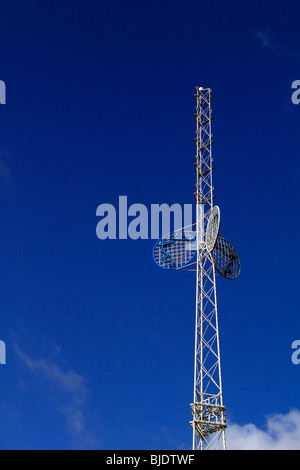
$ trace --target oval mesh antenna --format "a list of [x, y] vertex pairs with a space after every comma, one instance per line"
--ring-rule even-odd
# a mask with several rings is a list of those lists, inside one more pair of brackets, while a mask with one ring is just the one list
[[218, 273], [227, 279], [234, 279], [238, 277], [240, 273], [241, 269], [240, 261], [236, 251], [230, 243], [220, 236], [217, 240], [215, 247], [212, 254], [216, 270], [218, 271]]
[[213, 250], [216, 244], [219, 233], [220, 225], [220, 210], [218, 206], [214, 206], [209, 217], [209, 219], [207, 224], [206, 235], [206, 239], [205, 237], [207, 251], [210, 252]]
[[194, 257], [196, 252], [196, 239], [191, 233], [181, 229], [165, 235], [155, 243], [153, 250], [153, 258], [157, 265], [165, 269], [179, 269], [190, 263]]

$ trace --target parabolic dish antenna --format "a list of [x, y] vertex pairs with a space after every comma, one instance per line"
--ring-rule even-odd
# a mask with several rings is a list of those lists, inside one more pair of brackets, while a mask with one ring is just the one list
[[196, 239], [192, 234], [181, 229], [163, 236], [163, 237], [155, 243], [153, 250], [153, 258], [157, 265], [165, 269], [171, 269], [175, 270], [183, 267], [190, 263], [196, 254]]
[[207, 251], [212, 252], [216, 244], [219, 233], [220, 225], [220, 210], [218, 206], [214, 206], [212, 210], [208, 220], [205, 239]]
[[240, 261], [236, 251], [231, 244], [222, 237], [218, 237], [215, 247], [212, 254], [215, 267], [219, 274], [228, 279], [232, 280], [238, 277], [240, 273], [241, 269]]

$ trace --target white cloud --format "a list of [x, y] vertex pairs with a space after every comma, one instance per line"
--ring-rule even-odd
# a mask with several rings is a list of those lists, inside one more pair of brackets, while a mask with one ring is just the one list
[[266, 49], [271, 50], [284, 56], [291, 57], [299, 58], [300, 51], [290, 46], [288, 46], [282, 42], [274, 38], [270, 31], [270, 30], [265, 31], [261, 31], [255, 30], [257, 31], [253, 31], [253, 38], [259, 42], [262, 47]]
[[33, 371], [37, 371], [43, 374], [45, 378], [62, 391], [71, 393], [75, 402], [78, 403], [85, 401], [87, 394], [87, 388], [85, 384], [85, 379], [72, 369], [64, 370], [56, 364], [48, 360], [42, 359], [32, 359], [20, 349], [15, 343], [14, 348], [20, 359]]
[[300, 450], [300, 410], [294, 409], [286, 414], [276, 414], [266, 417], [266, 424], [262, 429], [251, 423], [242, 425], [234, 423], [228, 425], [227, 434], [227, 448], [233, 450]]
[[274, 50], [276, 49], [276, 47], [275, 43], [271, 40], [270, 35], [271, 34], [261, 31], [254, 31], [253, 33], [253, 37], [258, 40], [263, 47]]
[[59, 400], [56, 400], [56, 410], [65, 417], [66, 427], [74, 440], [76, 446], [82, 448], [90, 448], [96, 445], [88, 430], [85, 417], [86, 403], [89, 392], [86, 383], [86, 379], [82, 376], [78, 374], [75, 370], [58, 365], [51, 360], [47, 359], [33, 359], [29, 356], [15, 343], [14, 349], [19, 358], [31, 371], [48, 382], [52, 393], [54, 393]]

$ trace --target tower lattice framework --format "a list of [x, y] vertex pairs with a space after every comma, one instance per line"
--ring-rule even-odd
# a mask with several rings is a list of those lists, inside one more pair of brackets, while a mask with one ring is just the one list
[[196, 87], [196, 112], [195, 116], [197, 124], [195, 141], [197, 150], [195, 167], [197, 176], [195, 197], [197, 206], [197, 242], [196, 307], [194, 381], [194, 397], [191, 405], [193, 418], [191, 422], [193, 429], [193, 450], [226, 449], [225, 431], [226, 425], [225, 408], [223, 404], [218, 319], [217, 309], [216, 278], [212, 254], [207, 251], [205, 245], [205, 235], [208, 219], [213, 206], [213, 182], [212, 133], [211, 129], [212, 115], [211, 105], [212, 97], [210, 88]]

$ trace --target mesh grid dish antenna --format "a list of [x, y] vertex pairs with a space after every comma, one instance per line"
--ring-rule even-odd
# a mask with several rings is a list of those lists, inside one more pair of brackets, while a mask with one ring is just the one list
[[163, 236], [163, 237], [155, 243], [153, 250], [153, 258], [157, 265], [165, 269], [173, 269], [175, 270], [180, 269], [191, 263], [196, 253], [196, 238], [190, 233], [181, 229]]
[[214, 248], [213, 253], [213, 258], [216, 269], [220, 275], [227, 279], [235, 279], [239, 276], [241, 269], [239, 258], [237, 253], [231, 244], [226, 240], [222, 237], [219, 237]]
[[216, 244], [219, 233], [220, 227], [220, 210], [218, 206], [214, 206], [209, 217], [207, 225], [205, 243], [206, 241], [206, 248], [208, 252], [212, 252]]

